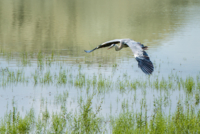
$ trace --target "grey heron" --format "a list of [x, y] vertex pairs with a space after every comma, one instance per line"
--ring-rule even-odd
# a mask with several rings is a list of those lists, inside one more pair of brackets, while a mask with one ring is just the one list
[[[152, 74], [153, 70], [154, 72], [154, 67], [152, 62], [151, 62], [149, 57], [147, 53], [143, 50], [147, 50], [147, 48], [149, 47], [145, 46], [139, 42], [133, 41], [135, 40], [127, 39], [116, 39], [112, 40], [105, 42], [101, 44], [95, 48], [91, 50], [85, 50], [86, 53], [89, 53], [97, 49], [104, 48], [104, 47], [108, 47], [108, 49], [109, 49], [115, 46], [115, 50], [118, 51], [122, 49], [124, 47], [130, 47], [134, 55], [134, 56], [138, 63], [138, 67], [146, 74], [148, 75]], [[119, 46], [117, 45], [115, 44], [119, 44]]]

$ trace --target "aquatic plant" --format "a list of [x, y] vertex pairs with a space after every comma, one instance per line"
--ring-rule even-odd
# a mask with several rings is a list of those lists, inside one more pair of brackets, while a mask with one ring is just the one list
[[194, 88], [195, 84], [193, 77], [187, 77], [185, 81], [185, 87], [188, 92], [192, 92], [193, 88]]
[[153, 133], [151, 134], [158, 133], [198, 133], [200, 130], [199, 123], [200, 125], [200, 111], [199, 109], [196, 115], [194, 112], [194, 108], [192, 107], [185, 110], [184, 110], [182, 105], [179, 102], [177, 105], [176, 111], [174, 114], [166, 115], [163, 113], [161, 109], [158, 109], [156, 113], [155, 113], [150, 117], [149, 121], [146, 121], [146, 117], [142, 115], [142, 112], [138, 113], [129, 112], [121, 113], [119, 116], [112, 120], [112, 133], [116, 134], [117, 133]]
[[41, 83], [48, 84], [52, 83], [53, 79], [51, 74], [50, 71], [46, 71], [48, 72], [45, 72], [44, 77], [43, 76], [40, 80]]
[[75, 115], [74, 120], [72, 121], [74, 121], [73, 125], [73, 129], [72, 133], [97, 133], [101, 132], [101, 130], [100, 126], [101, 126], [100, 122], [100, 118], [97, 116], [100, 110], [100, 108], [97, 109], [96, 113], [92, 111], [92, 106], [91, 108], [92, 102], [92, 97], [90, 97], [86, 100], [88, 101], [83, 105], [81, 107], [80, 115]]
[[67, 75], [65, 70], [62, 71], [62, 69], [59, 73], [59, 75], [57, 79], [57, 84], [66, 84], [67, 80]]
[[1, 120], [0, 132], [3, 133], [13, 133], [11, 134], [17, 133], [24, 134], [30, 132], [31, 129], [35, 121], [34, 120], [34, 113], [32, 108], [23, 118], [22, 118], [17, 110], [16, 107], [13, 107], [13, 110], [9, 112], [5, 115], [4, 119]]

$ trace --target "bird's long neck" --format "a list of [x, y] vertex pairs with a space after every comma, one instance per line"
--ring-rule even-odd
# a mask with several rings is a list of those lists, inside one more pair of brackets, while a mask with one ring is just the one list
[[115, 50], [117, 51], [121, 50], [124, 46], [124, 45], [121, 41], [119, 46], [117, 45], [115, 45]]

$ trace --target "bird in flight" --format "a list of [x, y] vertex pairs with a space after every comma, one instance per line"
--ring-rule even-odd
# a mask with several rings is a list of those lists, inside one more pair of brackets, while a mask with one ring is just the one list
[[[149, 57], [147, 53], [143, 50], [147, 50], [147, 48], [149, 47], [145, 46], [139, 42], [133, 41], [135, 40], [127, 39], [113, 39], [115, 40], [108, 41], [101, 44], [95, 48], [91, 50], [85, 50], [86, 53], [89, 53], [97, 49], [104, 48], [104, 47], [108, 47], [108, 49], [109, 49], [115, 46], [115, 50], [117, 51], [121, 50], [121, 49], [126, 47], [130, 47], [130, 48], [132, 51], [134, 55], [134, 56], [138, 63], [138, 67], [146, 74], [148, 75], [152, 74], [153, 70], [154, 72], [154, 67], [152, 62], [151, 62]], [[117, 45], [118, 44], [120, 45]]]

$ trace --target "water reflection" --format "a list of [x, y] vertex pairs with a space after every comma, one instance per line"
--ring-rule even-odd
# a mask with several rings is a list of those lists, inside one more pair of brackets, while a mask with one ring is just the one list
[[147, 1], [143, 0], [139, 1], [136, 0], [132, 1], [127, 0], [125, 1], [116, 1], [112, 0], [108, 1], [104, 0], [100, 1], [85, 0], [81, 2], [77, 0], [73, 1], [69, 0], [53, 1], [29, 1], [17, 0], [19, 1], [10, 0], [8, 1], [0, 1], [0, 47], [6, 51], [16, 51], [21, 52], [25, 51], [32, 52], [58, 49], [60, 50], [67, 49], [63, 55], [78, 56], [82, 55], [82, 50], [92, 47], [95, 45], [108, 40], [118, 38], [131, 38], [137, 41], [143, 42], [149, 45], [160, 46], [159, 40], [165, 39], [168, 36], [178, 30], [181, 25], [188, 17], [184, 15], [187, 11], [186, 8], [191, 6], [194, 3], [190, 1], [179, 1], [175, 2], [171, 0], [157, 1], [159, 0]]

